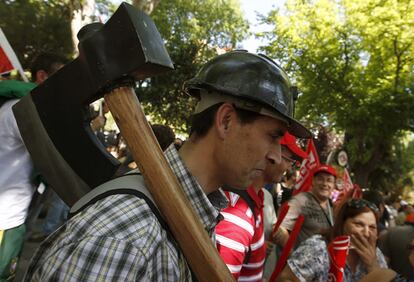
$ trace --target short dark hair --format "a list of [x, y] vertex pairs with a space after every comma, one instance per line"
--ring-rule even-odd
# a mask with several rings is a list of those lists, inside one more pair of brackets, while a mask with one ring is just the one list
[[155, 125], [151, 125], [152, 129], [161, 148], [164, 152], [168, 147], [169, 145], [175, 141], [175, 135], [173, 131], [169, 126], [165, 125], [157, 124], [153, 124]]
[[57, 71], [59, 66], [64, 64], [66, 63], [66, 59], [62, 56], [52, 53], [48, 53], [45, 52], [41, 53], [32, 61], [30, 70], [31, 72], [31, 79], [33, 82], [36, 80], [36, 76], [37, 72], [41, 70], [45, 71], [48, 75], [50, 75]]
[[[215, 115], [218, 109], [223, 103], [223, 102], [214, 105], [210, 107], [202, 112], [194, 115], [191, 121], [191, 127], [190, 136], [194, 134], [199, 138], [204, 137], [213, 125]], [[261, 114], [254, 112], [246, 110], [240, 109], [234, 106], [236, 113], [242, 124], [246, 124], [254, 122]]]

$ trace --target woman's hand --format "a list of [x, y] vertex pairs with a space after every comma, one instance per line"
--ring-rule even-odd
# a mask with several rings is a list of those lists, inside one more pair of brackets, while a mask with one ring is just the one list
[[367, 238], [361, 234], [357, 233], [351, 235], [351, 238], [354, 249], [359, 256], [361, 260], [365, 265], [367, 267], [368, 273], [379, 266], [378, 261], [377, 263], [376, 246], [377, 236], [373, 234]]

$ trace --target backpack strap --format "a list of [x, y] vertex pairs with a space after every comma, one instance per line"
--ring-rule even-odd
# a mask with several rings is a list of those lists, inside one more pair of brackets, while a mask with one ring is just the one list
[[111, 195], [130, 194], [144, 200], [157, 218], [162, 227], [167, 233], [168, 239], [174, 238], [168, 226], [162, 217], [160, 212], [151, 195], [146, 187], [142, 175], [138, 173], [132, 173], [114, 179], [104, 183], [93, 189], [76, 202], [71, 208], [69, 212], [69, 218], [70, 218], [99, 201]]
[[[145, 185], [145, 182], [141, 174], [137, 173], [130, 173], [132, 174], [127, 174], [104, 183], [93, 189], [76, 202], [71, 208], [69, 213], [71, 218], [72, 217], [86, 208], [104, 198], [110, 195], [121, 194], [128, 194], [141, 195], [145, 196], [144, 200], [148, 199], [152, 204], [155, 208], [155, 212], [159, 214], [159, 211], [151, 195]], [[152, 206], [150, 205], [150, 206], [152, 210]]]
[[[127, 194], [133, 195], [145, 201], [157, 218], [162, 228], [166, 231], [168, 239], [173, 243], [178, 252], [181, 250], [175, 240], [173, 235], [169, 227], [163, 218], [157, 206], [145, 185], [144, 177], [139, 173], [130, 173], [104, 183], [93, 189], [76, 202], [71, 208], [69, 214], [69, 218], [74, 216], [100, 200], [112, 195]], [[197, 281], [196, 277], [190, 265], [188, 265], [192, 277], [192, 281]]]

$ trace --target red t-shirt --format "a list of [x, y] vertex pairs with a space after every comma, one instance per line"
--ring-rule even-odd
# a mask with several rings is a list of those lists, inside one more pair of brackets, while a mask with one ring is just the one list
[[[263, 201], [264, 197], [262, 189], [256, 194], [254, 187], [249, 187], [247, 191], [249, 195], [255, 204], [255, 214], [257, 219], [256, 223], [252, 211], [245, 200], [235, 193], [226, 191], [225, 193], [230, 205], [221, 212], [224, 218], [216, 227], [216, 240], [218, 250], [222, 258], [236, 279], [240, 281], [260, 281], [262, 278], [265, 259], [266, 247], [264, 237], [263, 214]], [[243, 262], [248, 254], [250, 247], [250, 254], [247, 261]]]

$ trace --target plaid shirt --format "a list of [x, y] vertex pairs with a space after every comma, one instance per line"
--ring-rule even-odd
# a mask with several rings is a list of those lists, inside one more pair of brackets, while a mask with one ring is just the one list
[[[112, 195], [97, 202], [75, 216], [43, 242], [33, 257], [24, 281], [162, 281], [191, 281], [191, 272], [182, 253], [178, 248], [177, 244], [162, 227], [150, 208], [145, 201], [132, 195]], [[219, 211], [228, 204], [220, 189], [207, 197], [196, 180], [186, 168], [173, 145], [166, 150], [165, 154], [168, 161], [209, 235], [214, 238], [214, 229], [220, 218]]]

